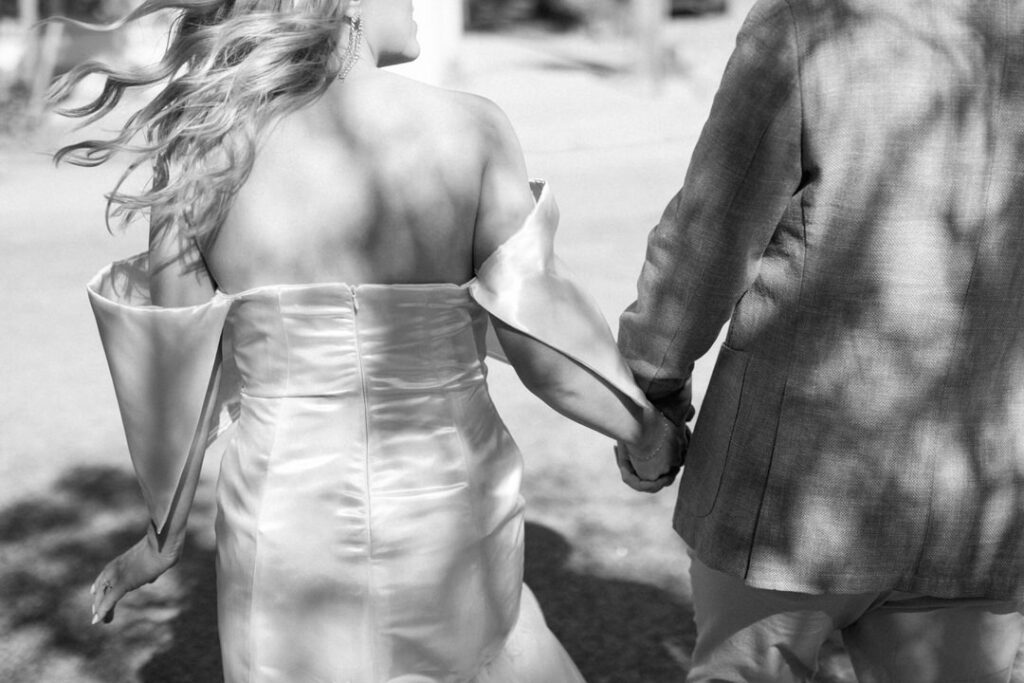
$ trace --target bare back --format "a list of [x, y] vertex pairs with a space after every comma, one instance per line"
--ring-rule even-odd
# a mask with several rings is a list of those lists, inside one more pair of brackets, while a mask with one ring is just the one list
[[473, 276], [475, 235], [486, 211], [488, 175], [495, 175], [491, 166], [509, 167], [491, 182], [511, 187], [496, 194], [511, 196], [495, 225], [486, 228], [489, 233], [508, 233], [528, 210], [525, 171], [515, 138], [511, 163], [495, 163], [509, 145], [493, 105], [480, 98], [427, 86], [381, 70], [333, 87], [318, 102], [277, 122], [261, 140], [251, 174], [238, 194], [224, 224], [203, 253], [209, 271], [220, 288], [230, 293], [268, 284], [321, 282], [372, 283], [463, 283]]

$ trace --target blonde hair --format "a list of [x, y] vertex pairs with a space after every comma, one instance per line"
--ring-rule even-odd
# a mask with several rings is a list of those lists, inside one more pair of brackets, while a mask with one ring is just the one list
[[[108, 197], [107, 218], [119, 216], [125, 224], [140, 211], [149, 212], [152, 229], [178, 228], [197, 239], [216, 233], [234, 197], [251, 170], [258, 138], [271, 120], [309, 104], [322, 95], [341, 69], [337, 48], [348, 0], [146, 0], [141, 6], [105, 31], [161, 10], [180, 10], [163, 56], [159, 63], [135, 69], [116, 70], [98, 62], [82, 63], [63, 76], [51, 88], [51, 101], [61, 102], [84, 77], [96, 73], [107, 78], [101, 94], [82, 107], [60, 110], [65, 116], [85, 118], [84, 126], [111, 112], [127, 90], [166, 81], [162, 90], [142, 108], [132, 114], [112, 139], [80, 141], [57, 150], [54, 159], [84, 166], [99, 166], [121, 151], [135, 156]], [[139, 168], [152, 170], [149, 184], [137, 194], [121, 192], [124, 182]]]

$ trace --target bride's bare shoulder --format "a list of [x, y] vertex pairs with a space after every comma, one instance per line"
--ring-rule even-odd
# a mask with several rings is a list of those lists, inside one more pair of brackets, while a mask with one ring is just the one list
[[500, 106], [488, 98], [472, 93], [425, 84], [397, 75], [391, 74], [398, 86], [408, 93], [409, 97], [395, 98], [407, 103], [406, 110], [414, 115], [426, 125], [432, 124], [462, 135], [471, 131], [481, 135], [495, 142], [506, 136], [511, 129], [511, 123]]

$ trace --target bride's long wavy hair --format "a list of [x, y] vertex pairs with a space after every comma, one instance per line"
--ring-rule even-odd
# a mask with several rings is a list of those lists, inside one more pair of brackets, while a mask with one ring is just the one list
[[[134, 156], [107, 199], [107, 226], [113, 215], [126, 223], [140, 212], [149, 213], [152, 230], [173, 227], [198, 240], [211, 235], [220, 226], [235, 194], [250, 173], [260, 133], [277, 117], [307, 105], [323, 94], [342, 68], [337, 50], [349, 0], [146, 0], [139, 8], [102, 30], [111, 30], [141, 17], [165, 10], [179, 10], [161, 61], [139, 68], [118, 70], [95, 61], [80, 64], [57, 80], [50, 92], [51, 103], [63, 101], [83, 78], [96, 73], [106, 78], [102, 93], [85, 105], [58, 111], [66, 116], [84, 118], [83, 127], [111, 112], [127, 90], [167, 82], [154, 98], [129, 117], [114, 138], [85, 140], [60, 148], [53, 158], [84, 166], [97, 166], [121, 151]], [[127, 178], [140, 169], [152, 173], [144, 189], [135, 194], [121, 191]]]

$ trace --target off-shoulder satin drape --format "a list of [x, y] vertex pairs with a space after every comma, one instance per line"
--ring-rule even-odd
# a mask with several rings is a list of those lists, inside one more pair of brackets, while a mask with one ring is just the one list
[[[218, 607], [225, 676], [230, 681], [297, 683], [303, 681], [476, 681], [480, 683], [563, 683], [583, 680], [544, 623], [536, 602], [522, 584], [523, 506], [520, 494], [521, 457], [487, 395], [485, 359], [488, 313], [576, 359], [641, 404], [644, 400], [616, 351], [610, 330], [593, 301], [568, 277], [552, 251], [558, 212], [549, 190], [537, 184], [537, 204], [524, 226], [484, 263], [471, 283], [410, 285], [301, 284], [268, 286], [230, 295], [218, 293], [206, 305], [166, 310], [149, 305], [144, 256], [107, 267], [88, 286], [117, 393], [131, 454], [153, 521], [160, 527], [170, 514], [183, 473], [200, 460], [209, 435], [227, 416], [236, 421], [218, 479]], [[230, 340], [217, 363], [222, 335]]]

